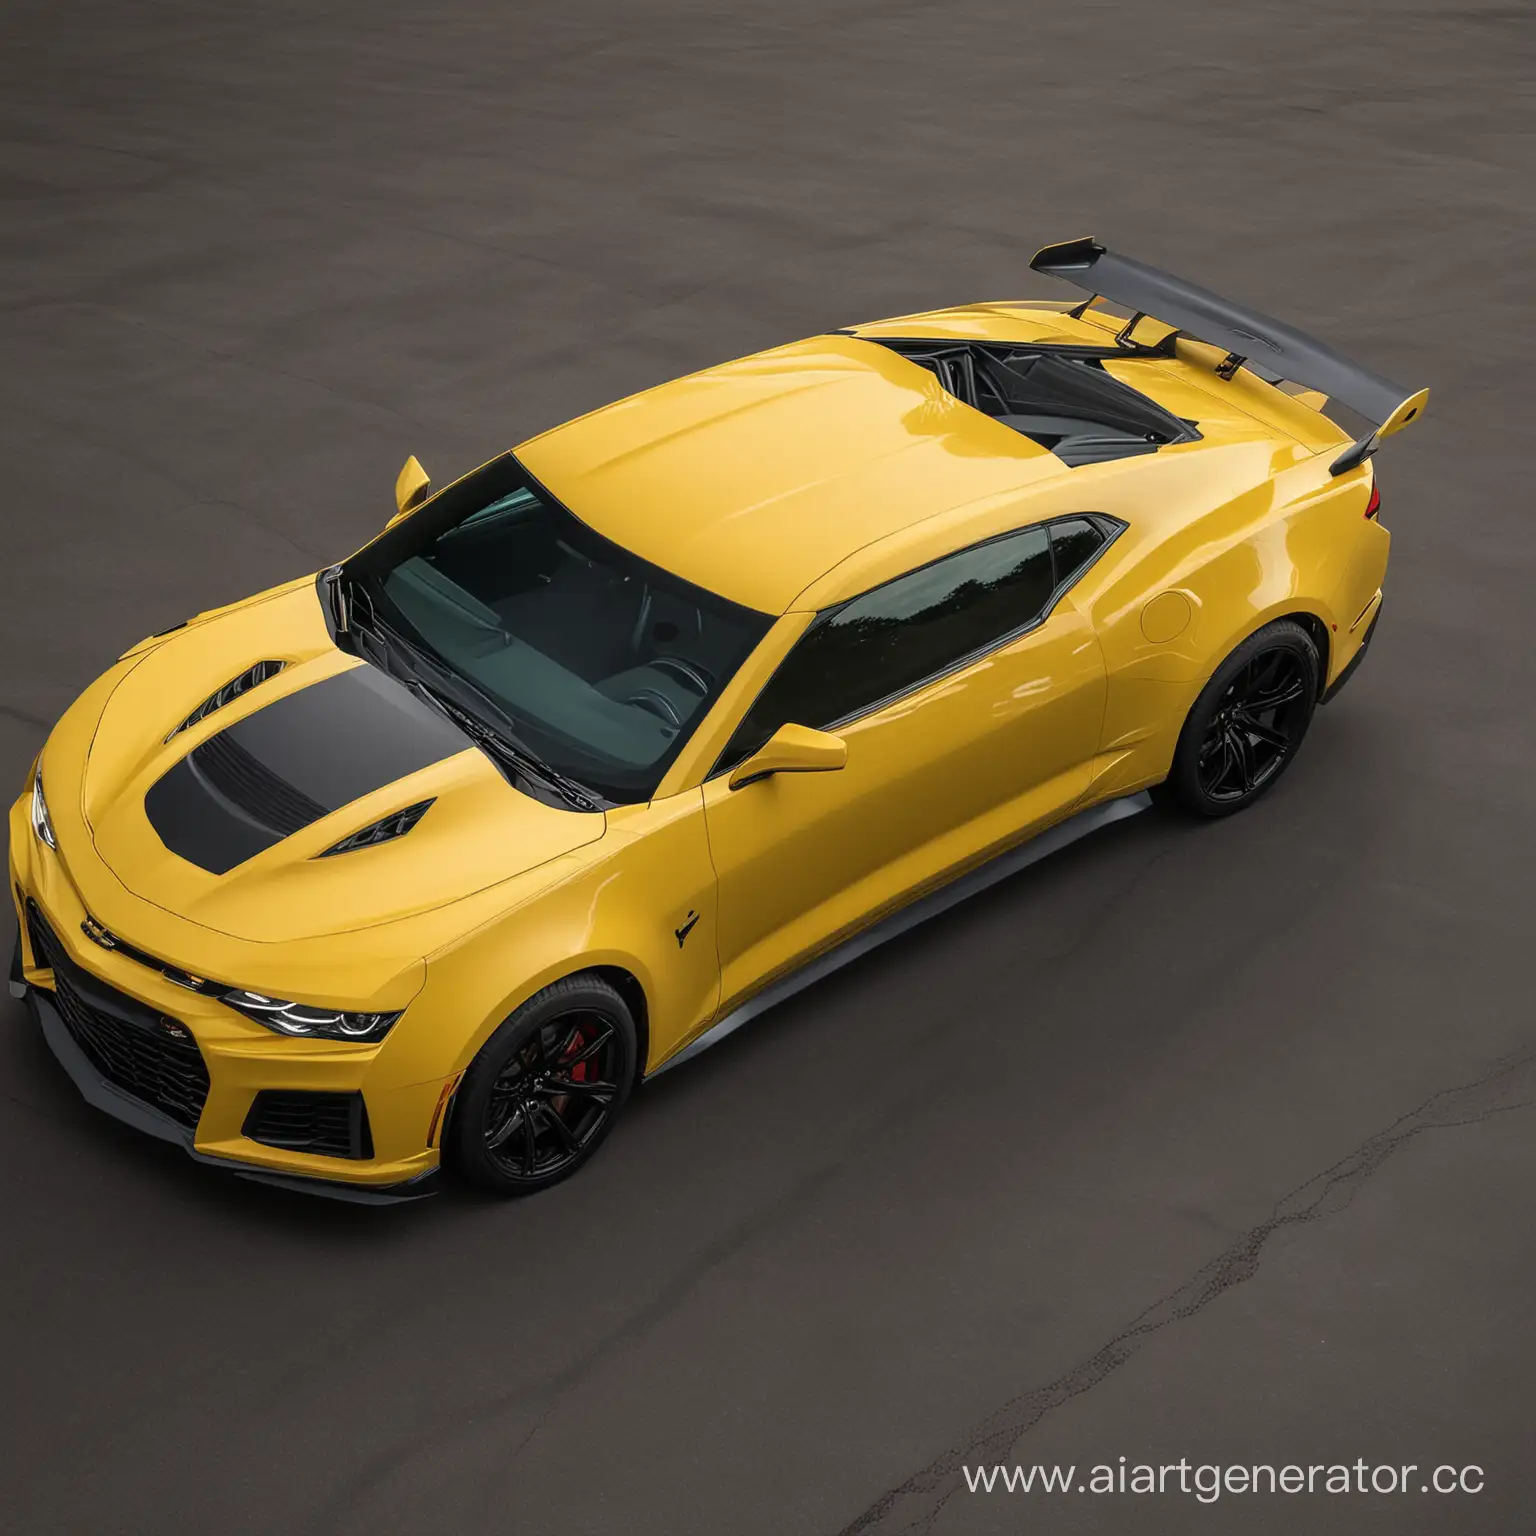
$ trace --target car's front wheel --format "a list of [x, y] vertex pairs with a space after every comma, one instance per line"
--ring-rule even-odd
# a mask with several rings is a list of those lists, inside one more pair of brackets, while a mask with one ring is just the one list
[[551, 984], [519, 1007], [496, 1031], [478, 1053], [456, 1095], [443, 1145], [448, 1168], [484, 1190], [501, 1195], [531, 1194], [571, 1175], [595, 1153], [626, 1101], [635, 1075], [637, 1036], [632, 1014], [618, 991], [597, 976], [575, 976]]
[[1160, 796], [1199, 816], [1218, 817], [1240, 811], [1270, 789], [1293, 760], [1312, 718], [1318, 697], [1321, 666], [1316, 645], [1301, 624], [1281, 619], [1255, 633], [1224, 660], [1197, 699], [1183, 727], [1168, 780]]

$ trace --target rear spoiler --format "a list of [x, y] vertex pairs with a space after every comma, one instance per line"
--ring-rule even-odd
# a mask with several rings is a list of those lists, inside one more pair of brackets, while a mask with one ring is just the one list
[[1155, 319], [1193, 338], [1226, 349], [1227, 355], [1216, 371], [1229, 379], [1240, 365], [1251, 361], [1261, 376], [1284, 379], [1330, 396], [1366, 419], [1374, 429], [1342, 453], [1330, 467], [1336, 476], [1355, 468], [1373, 454], [1380, 441], [1418, 417], [1428, 398], [1427, 388], [1412, 394], [1298, 330], [1154, 267], [1110, 252], [1090, 237], [1044, 247], [1032, 260], [1031, 269], [1063, 280], [1091, 294], [1079, 313], [1098, 295], [1135, 312], [1122, 334], [1127, 341], [1141, 319]]

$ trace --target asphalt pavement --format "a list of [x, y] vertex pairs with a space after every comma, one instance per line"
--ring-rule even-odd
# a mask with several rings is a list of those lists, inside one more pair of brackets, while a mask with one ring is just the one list
[[[597, 1163], [557, 1192], [509, 1206], [453, 1195], [402, 1210], [351, 1209], [230, 1180], [87, 1109], [14, 1002], [0, 1009], [0, 1524], [17, 1532], [815, 1536], [1016, 1532], [1513, 1533], [1531, 1529], [1536, 1034], [1532, 1005], [1532, 283], [1536, 11], [1516, 3], [1090, 3], [568, 0], [559, 5], [9, 1], [0, 20], [0, 781], [17, 789], [48, 728], [78, 690], [140, 636], [343, 556], [383, 525], [399, 463], [414, 451], [439, 481], [572, 414], [707, 363], [886, 313], [1050, 291], [1026, 266], [1038, 244], [1087, 233], [1317, 333], [1390, 376], [1434, 390], [1428, 414], [1377, 461], [1393, 548], [1386, 613], [1371, 656], [1271, 799], [1230, 823], [1199, 827], [1149, 812], [1077, 844], [805, 993], [643, 1092]], [[1119, 1465], [1417, 1465], [1406, 1493], [969, 1494], [967, 1464]], [[1482, 1492], [1420, 1493], [1434, 1466], [1478, 1467]]]

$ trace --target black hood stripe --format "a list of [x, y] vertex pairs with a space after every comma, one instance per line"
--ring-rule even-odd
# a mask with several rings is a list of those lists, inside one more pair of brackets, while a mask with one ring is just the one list
[[146, 795], [146, 815], [168, 849], [209, 871], [220, 875], [342, 806], [473, 745], [456, 726], [391, 679], [365, 663], [281, 698], [204, 741], [160, 778]]
[[231, 731], [212, 736], [189, 756], [189, 765], [208, 788], [262, 826], [286, 836], [296, 832], [326, 814], [328, 809], [283, 779], [243, 747]]

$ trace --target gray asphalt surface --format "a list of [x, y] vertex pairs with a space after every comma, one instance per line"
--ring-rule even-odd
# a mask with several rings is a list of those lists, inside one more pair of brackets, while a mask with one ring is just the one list
[[[1435, 389], [1429, 415], [1378, 461], [1394, 548], [1386, 618], [1372, 656], [1271, 800], [1230, 824], [1199, 828], [1147, 814], [1079, 845], [817, 988], [643, 1093], [599, 1162], [557, 1193], [507, 1208], [455, 1197], [393, 1212], [335, 1207], [226, 1180], [88, 1110], [8, 999], [0, 1029], [0, 1440], [6, 1529], [42, 1532], [584, 1533], [1513, 1532], [1531, 1528], [1536, 1041], [1531, 1000], [1532, 480], [1533, 13], [1527, 5], [827, 3], [209, 4], [8, 3], [0, 22], [1, 781], [14, 787], [68, 699], [142, 634], [338, 558], [383, 524], [399, 462], [415, 451], [440, 480], [569, 415], [711, 361], [888, 312], [1044, 291], [1026, 267], [1037, 244], [1086, 232], [1313, 330], [1392, 376]], [[973, 1462], [1108, 1464], [1148, 1462], [1478, 1465], [1483, 1493], [1378, 1496], [968, 1495], [955, 1468]]]

